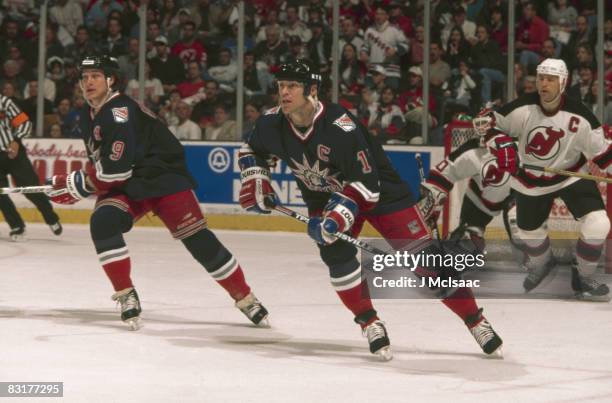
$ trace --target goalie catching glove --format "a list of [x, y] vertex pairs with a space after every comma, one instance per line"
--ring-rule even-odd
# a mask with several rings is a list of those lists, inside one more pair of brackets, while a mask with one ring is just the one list
[[86, 175], [84, 171], [78, 170], [68, 174], [56, 175], [46, 181], [46, 184], [53, 186], [53, 189], [47, 192], [48, 197], [54, 202], [60, 204], [73, 204], [81, 200], [86, 198], [96, 191], [88, 188], [86, 181]]
[[346, 232], [350, 230], [354, 224], [356, 216], [358, 215], [358, 206], [355, 201], [341, 193], [336, 192], [331, 195], [320, 217], [311, 217], [308, 224], [308, 233], [318, 244], [327, 245], [335, 242], [337, 238], [332, 234]]
[[257, 166], [256, 157], [252, 154], [244, 154], [239, 157], [239, 164], [241, 171], [241, 188], [239, 196], [240, 206], [248, 211], [264, 214], [270, 214], [271, 210], [277, 203], [277, 197], [271, 185], [271, 181], [269, 169], [261, 166]]

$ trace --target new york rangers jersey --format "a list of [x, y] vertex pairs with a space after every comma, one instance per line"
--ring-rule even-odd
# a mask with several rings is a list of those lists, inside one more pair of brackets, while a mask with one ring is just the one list
[[395, 171], [380, 145], [375, 141], [357, 119], [341, 106], [336, 104], [325, 104], [318, 102], [313, 123], [308, 129], [295, 127], [285, 116], [277, 106], [259, 118], [247, 138], [247, 143], [258, 158], [258, 164], [265, 166], [272, 160], [284, 160], [294, 175], [303, 198], [311, 213], [323, 209], [331, 193], [342, 192], [354, 195], [362, 213], [371, 214], [388, 213], [412, 206], [414, 201], [408, 186]]
[[481, 210], [491, 216], [498, 215], [503, 209], [506, 201], [510, 196], [511, 189], [510, 184], [510, 173], [499, 170], [495, 156], [490, 153], [487, 147], [480, 146], [480, 139], [475, 138], [466, 142], [450, 154], [448, 158], [443, 160], [430, 170], [427, 182], [448, 194], [457, 182], [469, 178], [469, 182], [466, 191], [466, 196]]
[[[496, 129], [518, 139], [519, 155], [522, 163], [577, 172], [588, 172], [587, 160], [591, 160], [603, 170], [608, 168], [612, 159], [612, 142], [605, 137], [602, 127], [591, 111], [579, 101], [563, 96], [558, 112], [549, 114], [541, 108], [538, 93], [524, 95], [504, 106], [494, 114]], [[511, 186], [521, 193], [533, 196], [554, 192], [575, 182], [580, 179], [525, 169], [520, 169], [517, 175], [511, 179]]]
[[90, 106], [83, 107], [79, 124], [80, 136], [84, 140], [90, 160], [95, 167], [96, 182], [103, 185], [104, 190], [119, 191], [128, 195], [131, 199], [136, 200], [162, 196], [193, 188], [195, 184], [187, 169], [182, 145], [163, 123], [152, 113], [127, 96], [115, 92], [93, 117]]

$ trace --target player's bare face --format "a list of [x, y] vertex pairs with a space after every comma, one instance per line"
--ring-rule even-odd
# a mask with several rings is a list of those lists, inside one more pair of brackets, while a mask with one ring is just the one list
[[297, 111], [304, 107], [309, 102], [304, 96], [304, 85], [295, 81], [286, 81], [282, 80], [278, 82], [278, 86], [280, 105], [283, 113], [287, 115]]
[[81, 87], [85, 97], [91, 104], [97, 105], [103, 102], [107, 95], [108, 89], [106, 78], [102, 70], [86, 70], [82, 72], [81, 81]]
[[538, 92], [541, 98], [545, 102], [552, 102], [558, 95], [560, 91], [560, 80], [558, 76], [554, 75], [543, 74], [539, 74], [537, 77], [537, 86]]

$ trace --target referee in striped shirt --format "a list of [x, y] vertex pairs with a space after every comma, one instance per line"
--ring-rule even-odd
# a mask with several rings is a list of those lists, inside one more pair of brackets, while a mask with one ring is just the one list
[[[27, 114], [20, 110], [13, 100], [0, 94], [0, 187], [8, 187], [7, 175], [10, 174], [17, 186], [34, 186], [39, 185], [39, 181], [20, 139], [30, 135], [32, 128], [32, 124]], [[0, 195], [0, 209], [11, 229], [10, 234], [11, 240], [16, 241], [24, 239], [25, 231], [25, 224], [8, 195]], [[61, 235], [62, 229], [58, 216], [54, 211], [46, 194], [40, 193], [36, 194], [25, 194], [26, 198], [36, 206], [55, 235]]]

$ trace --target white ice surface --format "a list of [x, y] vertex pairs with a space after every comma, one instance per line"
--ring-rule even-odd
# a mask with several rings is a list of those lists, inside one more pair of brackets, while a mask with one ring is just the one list
[[[143, 305], [144, 328], [137, 332], [127, 332], [110, 297], [113, 291], [98, 262], [86, 226], [66, 226], [63, 236], [55, 238], [45, 225], [28, 225], [29, 240], [24, 243], [10, 243], [4, 223], [0, 235], [0, 381], [64, 381], [64, 399], [39, 399], [45, 402], [408, 402], [432, 401], [499, 402], [548, 401], [612, 401], [612, 305], [558, 300], [481, 300], [485, 313], [504, 340], [505, 360], [486, 359], [459, 319], [436, 300], [376, 300], [375, 305], [389, 329], [395, 357], [390, 363], [377, 362], [368, 352], [367, 343], [330, 286], [327, 272], [310, 240], [303, 234], [218, 231], [219, 237], [238, 258], [255, 293], [271, 312], [272, 330], [251, 327], [226, 294], [165, 230], [158, 228], [136, 228], [126, 237], [133, 264], [132, 275]], [[32, 402], [38, 399], [0, 399], [4, 401]]]

